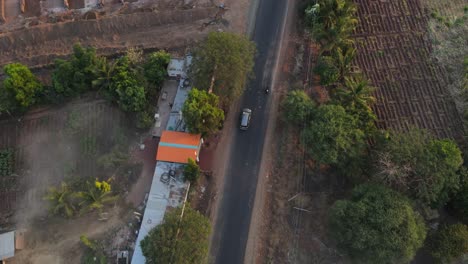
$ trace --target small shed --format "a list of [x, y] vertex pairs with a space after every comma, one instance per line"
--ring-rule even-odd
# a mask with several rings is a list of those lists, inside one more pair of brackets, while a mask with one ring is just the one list
[[157, 152], [156, 160], [161, 161], [178, 163], [187, 164], [189, 157], [196, 161], [200, 160], [198, 159], [201, 146], [203, 142], [200, 134], [192, 134], [183, 132], [169, 131], [166, 130], [162, 133], [159, 144]]
[[10, 258], [14, 256], [15, 250], [15, 231], [12, 231], [0, 234], [0, 260], [5, 260]]

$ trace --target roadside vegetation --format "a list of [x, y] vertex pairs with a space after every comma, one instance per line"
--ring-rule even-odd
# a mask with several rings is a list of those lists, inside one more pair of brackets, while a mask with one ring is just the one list
[[213, 92], [218, 95], [223, 106], [229, 106], [234, 100], [238, 99], [245, 89], [245, 85], [247, 78], [251, 77], [254, 64], [254, 57], [256, 49], [254, 43], [250, 41], [244, 36], [226, 32], [211, 32], [206, 39], [195, 51], [193, 65], [191, 74], [195, 82], [195, 86], [206, 91]]
[[183, 263], [195, 264], [207, 262], [208, 249], [209, 243], [209, 237], [211, 230], [211, 225], [209, 219], [192, 208], [187, 204], [184, 209], [180, 208], [166, 213], [163, 223], [151, 230], [148, 235], [141, 242], [142, 252], [146, 259], [146, 263], [150, 264]]
[[[468, 200], [467, 195], [467, 176], [462, 151], [453, 139], [437, 139], [431, 132], [412, 127], [406, 131], [380, 131], [375, 127], [376, 116], [371, 109], [376, 100], [372, 95], [376, 89], [353, 62], [357, 53], [351, 34], [357, 25], [356, 6], [351, 0], [318, 0], [317, 4], [311, 3], [305, 8], [304, 25], [320, 48], [314, 72], [318, 77], [318, 82], [327, 93], [326, 100], [316, 101], [305, 92], [297, 90], [289, 92], [282, 103], [283, 118], [292, 126], [300, 130], [300, 139], [309, 163], [313, 162], [316, 169], [339, 175], [346, 180], [349, 193], [345, 198], [335, 202], [329, 212], [329, 236], [336, 244], [339, 251], [346, 254], [353, 263], [409, 263], [424, 245], [437, 262], [446, 263], [468, 253], [466, 232]], [[439, 212], [451, 214], [456, 220], [446, 221], [446, 217], [440, 217]]]

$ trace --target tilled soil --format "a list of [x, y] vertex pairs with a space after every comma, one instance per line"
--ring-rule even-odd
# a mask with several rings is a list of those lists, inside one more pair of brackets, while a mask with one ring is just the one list
[[79, 42], [83, 45], [95, 47], [100, 54], [109, 55], [123, 51], [128, 47], [136, 46], [145, 49], [157, 48], [162, 49], [173, 49], [179, 47], [185, 47], [190, 43], [200, 40], [207, 33], [200, 30], [200, 25], [216, 13], [217, 8], [204, 8], [202, 9], [180, 10], [162, 13], [146, 12], [106, 17], [96, 20], [73, 21], [55, 24], [35, 27], [7, 33], [0, 35], [0, 66], [14, 62], [19, 62], [31, 66], [39, 67], [49, 65], [58, 57], [63, 57], [71, 53], [73, 44]]
[[358, 13], [359, 23], [354, 36], [358, 51], [355, 61], [377, 89], [375, 93], [377, 102], [373, 108], [378, 117], [377, 127], [384, 129], [388, 128], [403, 131], [410, 129], [414, 126], [432, 131], [437, 136], [441, 138], [453, 138], [461, 142], [463, 138], [462, 133], [462, 124], [453, 100], [447, 88], [447, 81], [443, 71], [431, 58], [431, 46], [428, 35], [428, 16], [418, 0], [373, 1], [364, 0], [354, 0], [358, 7]]

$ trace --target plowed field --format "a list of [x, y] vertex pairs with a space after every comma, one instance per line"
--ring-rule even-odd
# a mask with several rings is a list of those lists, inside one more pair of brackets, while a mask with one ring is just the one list
[[461, 120], [456, 109], [454, 102], [447, 88], [447, 81], [442, 70], [431, 58], [431, 45], [428, 35], [428, 19], [429, 15], [423, 8], [418, 0], [399, 0], [385, 1], [353, 0], [358, 6], [359, 24], [354, 35], [358, 52], [356, 62], [366, 75], [378, 89], [375, 94], [377, 102], [374, 108], [379, 120], [378, 128], [388, 128], [402, 131], [407, 130], [414, 126], [430, 130], [437, 136], [441, 138], [453, 138], [461, 142], [463, 133]]

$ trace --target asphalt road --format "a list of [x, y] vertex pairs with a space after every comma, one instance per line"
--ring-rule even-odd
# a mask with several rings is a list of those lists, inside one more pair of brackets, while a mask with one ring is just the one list
[[279, 46], [283, 22], [285, 18], [287, 0], [258, 0], [259, 4], [255, 18], [255, 27], [251, 39], [256, 43], [257, 51], [254, 70], [255, 78], [250, 81], [242, 98], [238, 109], [230, 109], [240, 113], [242, 108], [249, 108], [253, 111], [250, 128], [245, 132], [238, 129], [238, 119], [234, 128], [231, 151], [228, 165], [226, 167], [224, 188], [218, 211], [211, 248], [211, 255], [216, 263], [223, 264], [238, 264], [243, 263], [251, 218], [264, 142], [268, 119], [270, 104], [269, 96], [264, 93], [265, 87], [270, 84]]

